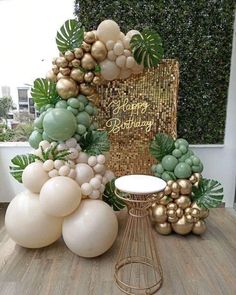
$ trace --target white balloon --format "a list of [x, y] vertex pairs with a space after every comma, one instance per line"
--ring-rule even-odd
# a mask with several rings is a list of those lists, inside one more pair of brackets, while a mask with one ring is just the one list
[[132, 69], [134, 67], [135, 63], [135, 59], [131, 56], [129, 56], [128, 58], [127, 56], [126, 63], [126, 67]]
[[75, 179], [77, 174], [76, 173], [75, 169], [70, 169], [70, 171], [68, 175], [68, 177], [73, 178], [71, 179]]
[[95, 177], [90, 180], [90, 184], [92, 185], [93, 189], [99, 189], [101, 185], [101, 181], [97, 178]]
[[117, 42], [114, 46], [113, 50], [115, 54], [115, 55], [119, 56], [119, 55], [123, 54], [124, 50], [124, 44], [123, 46], [122, 42]]
[[39, 193], [43, 185], [49, 178], [48, 173], [44, 170], [42, 162], [36, 162], [29, 164], [24, 170], [22, 174], [22, 181], [24, 186], [29, 190], [34, 193]]
[[39, 143], [39, 147], [42, 147], [43, 149], [44, 151], [45, 149], [50, 147], [50, 143], [48, 141], [44, 140]]
[[95, 257], [100, 255], [107, 251], [111, 247], [115, 240], [118, 232], [118, 224], [116, 216], [112, 209], [104, 202], [100, 200], [91, 200], [87, 199], [82, 201], [80, 207], [73, 213], [69, 216], [64, 219], [63, 226], [63, 237], [66, 244], [69, 249], [76, 254], [83, 257]]
[[105, 167], [103, 164], [96, 164], [93, 168], [96, 173], [98, 173], [102, 174], [103, 171], [104, 173]]
[[90, 180], [94, 177], [94, 173], [92, 168], [87, 164], [83, 163], [80, 163], [76, 165], [76, 172], [77, 176], [76, 177], [76, 181], [81, 185], [85, 183], [89, 183]]
[[43, 163], [43, 167], [45, 171], [49, 172], [50, 171], [54, 168], [54, 161], [50, 159], [48, 160], [47, 160]]
[[98, 190], [93, 190], [91, 194], [90, 193], [89, 198], [94, 199], [98, 199], [100, 196], [100, 191]]
[[56, 160], [55, 159], [54, 164], [55, 169], [59, 170], [64, 164], [64, 161], [60, 160]]
[[41, 190], [40, 195], [40, 204], [44, 212], [48, 214], [53, 216], [62, 217], [66, 216], [70, 214], [79, 206], [81, 199], [81, 190], [78, 184], [71, 178], [62, 176], [58, 176], [50, 179], [44, 185]]
[[119, 67], [115, 64], [116, 63], [111, 61], [107, 59], [100, 63], [101, 70], [101, 74], [105, 80], [109, 80], [108, 81], [117, 79], [119, 75], [120, 71]]
[[49, 178], [50, 177], [51, 178], [55, 177], [59, 175], [59, 173], [57, 169], [54, 169], [52, 170], [48, 173]]
[[5, 225], [8, 233], [11, 238], [18, 244], [24, 247], [29, 248], [39, 248], [47, 246], [51, 244], [57, 240], [61, 236], [62, 230], [62, 218], [59, 218], [48, 215], [43, 211], [40, 205], [39, 198], [39, 194], [34, 194], [28, 191], [24, 191], [16, 196], [11, 202], [7, 209], [5, 219]]
[[127, 32], [126, 37], [130, 38], [131, 39], [134, 35], [139, 34], [140, 36], [140, 32], [136, 30], [129, 30], [131, 31]]
[[100, 164], [105, 164], [106, 160], [105, 156], [102, 154], [101, 154], [97, 156], [97, 162]]
[[87, 163], [89, 157], [88, 154], [84, 153], [85, 152], [80, 152], [78, 158], [76, 160], [77, 163]]
[[101, 194], [103, 194], [105, 190], [105, 185], [103, 184], [101, 184], [101, 186], [99, 190]]
[[60, 167], [59, 171], [58, 171], [60, 176], [67, 176], [70, 172], [70, 168], [66, 165], [62, 165], [64, 166]]
[[130, 50], [126, 49], [124, 49], [124, 55], [127, 57], [132, 55]]
[[106, 42], [106, 46], [107, 50], [112, 50], [114, 46], [115, 42], [113, 40], [109, 40]]
[[108, 180], [109, 181], [110, 181], [115, 178], [115, 177], [114, 173], [110, 170], [107, 170], [104, 175]]
[[78, 158], [79, 154], [78, 150], [75, 148], [70, 148], [69, 150], [70, 154], [68, 156], [69, 159], [74, 160]]
[[112, 20], [103, 20], [99, 25], [97, 29], [97, 35], [98, 39], [106, 44], [106, 42], [110, 40], [117, 41], [120, 37], [120, 29], [118, 24]]
[[121, 67], [119, 68], [124, 68], [126, 64], [126, 57], [123, 55], [121, 55], [116, 58], [116, 62], [117, 66]]
[[96, 156], [90, 156], [88, 159], [88, 164], [93, 167], [94, 166], [97, 164], [97, 160]]
[[120, 32], [120, 39], [123, 40], [123, 39], [125, 36], [126, 35], [122, 32]]
[[108, 52], [107, 58], [111, 61], [115, 61], [117, 57], [114, 52], [115, 51], [111, 50]]
[[121, 70], [119, 77], [121, 79], [127, 79], [132, 73], [133, 72], [129, 69], [125, 68]]
[[82, 183], [81, 189], [81, 193], [82, 191], [83, 196], [87, 196], [91, 194], [93, 190], [93, 188], [91, 184], [89, 183], [84, 183], [83, 185]]
[[125, 49], [129, 49], [130, 47], [130, 38], [129, 37], [125, 37], [122, 41], [123, 41], [123, 44]]

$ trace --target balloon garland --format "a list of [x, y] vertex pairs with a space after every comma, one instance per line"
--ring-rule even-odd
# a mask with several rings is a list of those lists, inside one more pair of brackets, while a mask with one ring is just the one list
[[123, 204], [103, 196], [105, 189], [109, 191], [114, 179], [114, 173], [106, 168], [109, 149], [109, 142], [107, 132], [99, 130], [95, 119], [98, 109], [99, 97], [96, 87], [101, 84], [116, 79], [126, 79], [132, 74], [137, 74], [142, 72], [144, 68], [157, 65], [161, 59], [163, 53], [161, 40], [158, 34], [147, 29], [142, 33], [135, 30], [129, 31], [126, 35], [120, 31], [118, 24], [111, 20], [102, 21], [96, 31], [85, 32], [79, 21], [72, 19], [66, 21], [57, 33], [56, 40], [60, 55], [52, 60], [52, 67], [45, 78], [39, 78], [34, 81], [31, 94], [39, 114], [34, 123], [34, 130], [30, 136], [29, 143], [34, 150], [29, 155], [18, 155], [11, 160], [10, 173], [27, 189], [12, 200], [7, 210], [5, 220], [6, 228], [11, 238], [18, 244], [24, 247], [33, 248], [45, 247], [56, 241], [62, 234], [68, 248], [78, 255], [85, 257], [94, 257], [102, 254], [110, 248], [117, 236], [118, 226], [116, 216], [111, 208], [104, 201], [112, 205], [115, 210], [122, 208]]

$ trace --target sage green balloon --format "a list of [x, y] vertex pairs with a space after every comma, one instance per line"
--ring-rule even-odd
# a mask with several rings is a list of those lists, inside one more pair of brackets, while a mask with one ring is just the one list
[[44, 130], [48, 137], [49, 137], [54, 140], [59, 141], [63, 141], [68, 139], [72, 137], [77, 129], [77, 125], [75, 116], [69, 111], [65, 109], [57, 108], [56, 108], [47, 113], [44, 118], [43, 122], [43, 126]]
[[31, 133], [31, 134], [28, 141], [29, 141], [30, 146], [35, 149], [37, 149], [39, 145], [39, 143], [43, 140], [42, 135], [39, 131], [35, 130]]
[[76, 116], [78, 124], [84, 125], [86, 128], [90, 128], [89, 127], [91, 123], [91, 119], [88, 113], [84, 111], [82, 112], [81, 112]]
[[69, 100], [68, 98], [67, 104], [73, 108], [79, 108], [80, 106], [80, 101], [76, 98], [70, 98]]
[[55, 108], [59, 108], [66, 109], [67, 107], [67, 102], [64, 100], [60, 100], [62, 101], [58, 101], [55, 106]]
[[74, 108], [70, 106], [68, 106], [67, 109], [68, 110], [74, 114], [76, 116], [78, 113], [79, 112], [78, 109]]
[[191, 168], [187, 163], [181, 162], [180, 164], [179, 162], [175, 168], [174, 173], [176, 177], [182, 179], [180, 178], [186, 179], [184, 178], [188, 178], [190, 177], [192, 173], [192, 169]]

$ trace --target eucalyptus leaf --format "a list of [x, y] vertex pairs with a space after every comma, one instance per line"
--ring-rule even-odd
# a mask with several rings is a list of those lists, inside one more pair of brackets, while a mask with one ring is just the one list
[[106, 131], [89, 131], [81, 138], [80, 143], [82, 150], [90, 155], [98, 155], [103, 153], [109, 151], [110, 147], [110, 143], [108, 137], [108, 135]]
[[163, 133], [158, 133], [153, 140], [150, 145], [149, 150], [152, 156], [153, 155], [159, 162], [161, 161], [163, 157], [171, 153], [175, 148], [174, 142], [173, 138]]
[[30, 164], [36, 161], [36, 156], [32, 154], [28, 154], [26, 155], [18, 155], [14, 157], [11, 161], [14, 166], [9, 166], [10, 170], [10, 174], [19, 182], [22, 183], [22, 174], [25, 168]]
[[152, 30], [146, 29], [140, 34], [133, 35], [131, 39], [130, 44], [134, 58], [138, 64], [143, 64], [145, 68], [148, 68], [156, 66], [161, 60], [163, 56], [163, 50], [161, 38], [158, 33]]
[[105, 190], [102, 197], [103, 201], [107, 203], [108, 205], [112, 207], [114, 211], [119, 211], [125, 207], [125, 203], [116, 196], [115, 191], [115, 179], [112, 180], [106, 184]]
[[59, 51], [63, 53], [67, 51], [68, 50], [73, 50], [76, 48], [80, 47], [83, 41], [84, 35], [84, 29], [82, 28], [80, 23], [74, 19], [69, 19], [62, 25], [60, 29], [57, 33], [56, 40], [57, 46]]
[[210, 208], [215, 208], [219, 206], [222, 202], [223, 196], [223, 188], [219, 182], [215, 180], [209, 179], [203, 179], [205, 178], [201, 179], [198, 185], [198, 187], [193, 186], [192, 191], [192, 199], [196, 202], [199, 207]]

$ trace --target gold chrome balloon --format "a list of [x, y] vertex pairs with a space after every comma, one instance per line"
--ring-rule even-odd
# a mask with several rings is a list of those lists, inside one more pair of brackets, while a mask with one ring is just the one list
[[71, 71], [70, 68], [66, 67], [67, 68], [62, 68], [61, 66], [60, 71], [60, 73], [65, 76], [69, 76]]
[[179, 193], [173, 192], [171, 194], [171, 198], [175, 199], [179, 198]]
[[177, 182], [174, 182], [171, 187], [172, 191], [172, 192], [177, 193], [179, 193], [180, 188]]
[[83, 83], [79, 85], [80, 89], [80, 93], [85, 95], [87, 96], [91, 95], [96, 91], [94, 87], [92, 85]]
[[162, 205], [156, 205], [152, 207], [152, 218], [155, 222], [160, 223], [162, 223], [166, 221], [167, 220], [166, 207]]
[[170, 186], [167, 185], [164, 190], [165, 195], [167, 195], [171, 194], [172, 191]]
[[169, 203], [167, 206], [167, 209], [170, 209], [177, 210], [178, 207], [176, 203], [171, 203], [173, 202]]
[[180, 193], [184, 195], [188, 195], [191, 194], [192, 190], [192, 185], [190, 180], [184, 179], [181, 179], [177, 180], [177, 182], [180, 188]]
[[63, 74], [59, 72], [57, 75], [57, 80], [60, 80], [62, 78], [67, 78], [67, 77], [63, 75]]
[[68, 66], [68, 62], [65, 57], [58, 57], [56, 61], [56, 65], [60, 68], [60, 67], [64, 67], [63, 68]]
[[89, 44], [85, 42], [83, 42], [81, 46], [81, 49], [82, 47], [83, 51], [88, 52], [90, 52], [91, 48], [91, 44]]
[[173, 180], [168, 180], [167, 183], [167, 185], [171, 187], [174, 182]]
[[96, 106], [98, 106], [100, 101], [100, 95], [96, 92], [95, 92], [91, 95], [87, 96], [87, 99], [91, 102]]
[[81, 60], [81, 64], [83, 68], [87, 70], [91, 70], [95, 68], [96, 64], [96, 62], [91, 55], [92, 54], [87, 53], [86, 52]]
[[191, 201], [189, 197], [184, 195], [182, 195], [177, 199], [175, 201], [176, 203], [180, 208], [185, 209], [191, 205]]
[[77, 96], [79, 91], [76, 83], [73, 79], [69, 78], [62, 78], [57, 82], [56, 87], [56, 89], [59, 95], [62, 99], [69, 99], [69, 98]]
[[91, 50], [91, 55], [99, 62], [104, 61], [107, 55], [107, 50], [104, 44], [100, 41], [97, 41], [92, 45]]
[[183, 209], [181, 208], [177, 208], [176, 211], [176, 215], [179, 219], [180, 218], [183, 216]]
[[192, 184], [196, 183], [197, 181], [196, 177], [193, 175], [195, 174], [191, 175], [191, 177], [189, 179]]
[[74, 51], [74, 53], [75, 57], [79, 59], [83, 57], [84, 53], [82, 49], [83, 48], [76, 48]]
[[160, 204], [165, 206], [166, 205], [172, 201], [172, 199], [168, 196], [164, 196], [157, 202]]
[[193, 208], [189, 207], [184, 210], [185, 214], [191, 214], [192, 209]]
[[186, 214], [185, 217], [186, 217], [186, 221], [190, 223], [193, 223], [194, 221], [194, 219], [192, 215], [190, 214]]
[[176, 211], [172, 209], [168, 209], [167, 212], [168, 217], [175, 217], [176, 215]]
[[202, 219], [204, 219], [208, 217], [209, 213], [209, 209], [205, 208], [202, 208], [197, 205], [195, 201], [194, 203], [192, 203], [191, 207], [194, 208], [198, 209], [200, 212], [199, 218], [200, 217]]
[[193, 208], [191, 214], [193, 217], [200, 217], [200, 212], [197, 208]]
[[52, 82], [56, 82], [57, 80], [57, 75], [51, 70], [47, 72], [49, 73], [46, 74], [46, 78], [50, 81]]
[[76, 68], [72, 69], [72, 70], [70, 74], [71, 78], [78, 82], [83, 82], [84, 80], [84, 72], [77, 68], [77, 69]]
[[172, 231], [171, 224], [167, 222], [163, 222], [165, 223], [158, 223], [155, 225], [155, 229], [159, 234], [166, 235], [170, 234]]
[[84, 74], [84, 78], [85, 82], [92, 82], [93, 78], [94, 78], [94, 74], [92, 72], [88, 72]]
[[95, 42], [96, 41], [96, 37], [94, 33], [91, 31], [87, 32], [84, 34], [84, 40], [85, 42], [90, 44]]
[[98, 76], [96, 76], [94, 77], [92, 82], [96, 85], [101, 85], [102, 81], [100, 77]]
[[64, 55], [67, 61], [69, 61], [69, 62], [73, 60], [75, 57], [74, 53], [70, 51], [66, 51]]
[[206, 225], [205, 221], [201, 220], [200, 220], [194, 224], [193, 227], [192, 231], [194, 234], [199, 235], [203, 234], [206, 230]]
[[52, 67], [52, 71], [55, 72], [53, 73], [57, 75], [59, 73], [59, 69], [57, 65], [53, 65]]
[[79, 67], [81, 63], [80, 60], [76, 59], [75, 59], [73, 60], [72, 60], [71, 64], [74, 68], [78, 68]]
[[169, 216], [168, 219], [169, 222], [172, 223], [176, 223], [178, 221], [178, 217], [176, 216], [171, 217], [173, 216]]
[[183, 215], [182, 218], [180, 218], [177, 222], [172, 224], [172, 227], [175, 232], [182, 235], [186, 235], [186, 234], [190, 233], [193, 227], [193, 224], [192, 224], [188, 222], [187, 221], [185, 215]]

